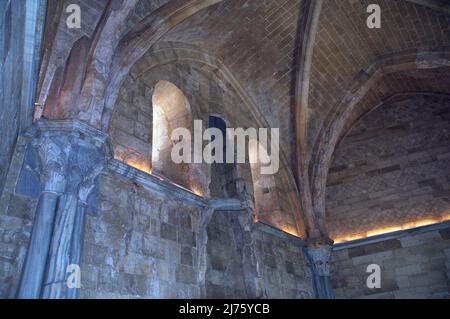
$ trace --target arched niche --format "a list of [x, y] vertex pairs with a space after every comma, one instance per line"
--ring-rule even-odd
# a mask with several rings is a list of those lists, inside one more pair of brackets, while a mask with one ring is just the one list
[[192, 132], [192, 121], [190, 105], [187, 99], [181, 90], [173, 84], [167, 81], [159, 81], [155, 86], [152, 98], [153, 114], [152, 155], [152, 166], [154, 171], [162, 173], [168, 170], [164, 168], [171, 160], [171, 151], [174, 141], [171, 141], [171, 135], [174, 130], [178, 128], [185, 128]]
[[[223, 149], [222, 147], [223, 157], [220, 163], [214, 162], [210, 165], [210, 178], [209, 189], [211, 197], [224, 198], [229, 198], [237, 196], [235, 181], [236, 181], [236, 167], [235, 163], [226, 163], [227, 141], [226, 136], [227, 123], [220, 116], [210, 115], [208, 122], [208, 127], [217, 129], [222, 133], [223, 141], [222, 140]], [[216, 149], [212, 149], [213, 155], [214, 157]], [[213, 137], [214, 140], [217, 137]]]
[[155, 85], [152, 98], [153, 125], [152, 140], [152, 172], [168, 179], [180, 185], [191, 189], [192, 186], [190, 172], [190, 163], [184, 163], [176, 164], [172, 159], [171, 154], [173, 146], [180, 140], [172, 140], [172, 132], [179, 128], [184, 128], [192, 132], [193, 121], [189, 102], [182, 91], [172, 83], [164, 80], [162, 80]]

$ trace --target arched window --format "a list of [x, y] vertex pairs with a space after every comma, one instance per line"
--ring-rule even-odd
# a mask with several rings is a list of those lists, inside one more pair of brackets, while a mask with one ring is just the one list
[[181, 140], [171, 140], [172, 132], [177, 129], [183, 128], [188, 130], [192, 134], [192, 129], [193, 123], [190, 104], [181, 90], [173, 84], [167, 81], [159, 81], [155, 86], [152, 98], [153, 114], [152, 154], [152, 172], [166, 178], [197, 193], [202, 194], [201, 187], [199, 187], [200, 182], [197, 181], [197, 175], [194, 165], [190, 163], [175, 163], [171, 156], [173, 146]]
[[253, 188], [255, 201], [256, 217], [256, 221], [261, 220], [273, 225], [279, 224], [274, 219], [278, 217], [281, 210], [279, 198], [275, 179], [273, 174], [261, 174], [261, 168], [262, 164], [258, 155], [259, 149], [260, 147], [265, 150], [259, 142], [254, 140], [249, 142], [249, 158], [253, 183]]
[[192, 120], [190, 106], [188, 101], [181, 90], [171, 83], [166, 81], [159, 81], [155, 87], [152, 99], [153, 111], [152, 162], [152, 166], [154, 171], [162, 173], [167, 173], [166, 165], [171, 162], [171, 151], [173, 143], [170, 138], [172, 131], [178, 128], [185, 128], [192, 131]]
[[[222, 163], [212, 163], [210, 169], [211, 174], [210, 177], [210, 182], [209, 187], [211, 197], [224, 198], [228, 198], [236, 196], [236, 187], [235, 183], [236, 175], [236, 168], [234, 163], [226, 163], [226, 151], [227, 153], [226, 132], [227, 124], [222, 118], [215, 116], [209, 116], [209, 128], [216, 128], [220, 130], [222, 134], [223, 138], [223, 156]], [[215, 156], [214, 152], [212, 155]]]

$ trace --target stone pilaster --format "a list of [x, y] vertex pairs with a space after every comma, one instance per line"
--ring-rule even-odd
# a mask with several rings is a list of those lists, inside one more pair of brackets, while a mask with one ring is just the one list
[[95, 185], [95, 180], [102, 170], [106, 162], [106, 157], [109, 153], [105, 147], [106, 135], [80, 122], [64, 121], [41, 121], [36, 124], [29, 133], [33, 147], [39, 155], [41, 165], [40, 169], [41, 189], [38, 206], [35, 216], [32, 233], [18, 292], [18, 298], [76, 298], [76, 289], [69, 289], [66, 283], [68, 275], [67, 268], [69, 264], [79, 264], [84, 223], [84, 217], [88, 198]]
[[246, 294], [246, 297], [252, 299], [259, 299], [264, 297], [264, 280], [263, 280], [259, 265], [256, 250], [256, 245], [254, 235], [254, 210], [250, 207], [243, 207], [246, 209], [234, 219], [235, 225], [233, 228], [235, 237], [241, 245], [240, 250], [242, 267]]
[[307, 247], [305, 247], [305, 254], [310, 265], [313, 273], [315, 290], [317, 298], [322, 299], [333, 299], [334, 297], [331, 286], [330, 275], [330, 264], [332, 248], [332, 241], [328, 239], [324, 240], [318, 240], [310, 241]]

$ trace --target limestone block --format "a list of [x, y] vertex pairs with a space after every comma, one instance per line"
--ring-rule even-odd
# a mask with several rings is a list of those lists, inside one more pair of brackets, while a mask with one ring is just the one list
[[191, 267], [189, 267], [185, 265], [179, 265], [176, 270], [176, 281], [180, 283], [193, 284], [195, 284], [197, 280], [196, 275], [196, 271]]
[[160, 224], [160, 230], [161, 238], [169, 240], [176, 242], [177, 240], [177, 228], [174, 226], [164, 222]]

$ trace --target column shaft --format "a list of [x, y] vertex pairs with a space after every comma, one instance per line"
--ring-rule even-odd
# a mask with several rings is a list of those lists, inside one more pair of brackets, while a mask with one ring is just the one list
[[25, 262], [23, 267], [21, 279], [17, 295], [18, 298], [30, 299], [33, 298], [39, 298], [41, 293], [42, 283], [45, 271], [45, 266], [50, 245], [52, 233], [55, 212], [58, 200], [58, 195], [54, 193], [43, 192], [40, 197], [34, 219], [33, 227], [27, 254]]
[[56, 215], [53, 231], [53, 235], [48, 256], [48, 260], [45, 281], [42, 294], [42, 298], [48, 298], [57, 299], [62, 298], [67, 287], [66, 282], [66, 272], [70, 259], [70, 249], [78, 200], [76, 196], [72, 194], [63, 194], [60, 199], [60, 203]]
[[[77, 208], [77, 212], [75, 216], [75, 221], [72, 236], [72, 242], [70, 254], [70, 264], [79, 265], [81, 260], [82, 245], [84, 236], [86, 207], [86, 204], [79, 202]], [[68, 288], [67, 293], [67, 299], [75, 299], [78, 297], [78, 293], [79, 289], [75, 288]]]

